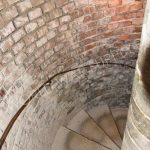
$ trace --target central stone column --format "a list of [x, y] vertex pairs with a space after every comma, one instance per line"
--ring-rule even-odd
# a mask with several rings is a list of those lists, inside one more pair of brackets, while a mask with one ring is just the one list
[[128, 117], [125, 134], [124, 137], [124, 141], [122, 146], [122, 150], [149, 150], [150, 148], [150, 0], [148, 0], [147, 3], [144, 21], [143, 26], [141, 43], [138, 60], [137, 61], [135, 76], [133, 85], [133, 89]]

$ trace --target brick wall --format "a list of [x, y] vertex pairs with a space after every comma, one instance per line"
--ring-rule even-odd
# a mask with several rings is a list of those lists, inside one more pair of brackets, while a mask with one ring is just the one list
[[[117, 66], [106, 65], [108, 66], [95, 66], [72, 71], [54, 78], [51, 83], [51, 86], [45, 86], [36, 96], [22, 112], [19, 116], [15, 123], [13, 127], [10, 131], [6, 139], [5, 143], [7, 150], [18, 150], [22, 149], [24, 150], [28, 149], [32, 150], [36, 149], [37, 150], [49, 150], [54, 139], [56, 133], [58, 129], [61, 125], [65, 125], [69, 122], [72, 117], [82, 109], [91, 109], [92, 107], [107, 103], [108, 104], [113, 107], [117, 105], [118, 106], [125, 107], [128, 105], [129, 101], [133, 75], [135, 70], [128, 67]], [[5, 147], [3, 145], [3, 150]]]
[[49, 78], [53, 75], [64, 70], [88, 64], [97, 63], [110, 63], [108, 62], [128, 64], [135, 66], [139, 45], [145, 4], [145, 0], [75, 0], [0, 0], [0, 94], [0, 136], [2, 135], [11, 119], [33, 92]]

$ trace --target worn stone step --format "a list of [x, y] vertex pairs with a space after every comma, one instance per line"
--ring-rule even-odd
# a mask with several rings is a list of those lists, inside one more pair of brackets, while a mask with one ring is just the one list
[[96, 142], [109, 148], [113, 150], [119, 150], [119, 148], [105, 133], [96, 123], [83, 109], [82, 111], [81, 111], [71, 120], [67, 126], [67, 128], [68, 128], [78, 133], [79, 134], [80, 134], [89, 139]]
[[55, 139], [52, 146], [52, 150], [110, 150], [106, 148], [101, 145], [98, 144], [92, 141], [91, 141], [84, 137], [64, 127], [61, 127], [58, 131], [56, 135]]
[[111, 108], [111, 111], [115, 121], [118, 129], [120, 133], [121, 137], [122, 139], [124, 135], [124, 130], [125, 130], [127, 118], [128, 109], [126, 108]]
[[120, 148], [122, 144], [122, 140], [118, 130], [115, 122], [111, 113], [110, 109], [109, 109], [108, 105], [101, 105], [103, 106], [99, 106], [95, 107], [88, 111], [89, 114], [96, 122], [107, 134]]

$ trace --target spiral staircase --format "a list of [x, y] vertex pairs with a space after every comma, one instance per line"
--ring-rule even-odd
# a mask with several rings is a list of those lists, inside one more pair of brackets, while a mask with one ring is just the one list
[[98, 106], [93, 108], [90, 110], [82, 110], [75, 115], [70, 121], [67, 125], [60, 127], [56, 135], [52, 146], [52, 150], [120, 150], [121, 148], [124, 131], [126, 123], [127, 113], [128, 108], [112, 107], [114, 108], [107, 106], [109, 105], [101, 105], [103, 106]]

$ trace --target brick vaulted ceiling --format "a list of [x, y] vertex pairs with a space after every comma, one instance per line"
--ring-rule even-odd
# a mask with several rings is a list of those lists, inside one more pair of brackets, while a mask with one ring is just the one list
[[[138, 52], [140, 40], [143, 19], [145, 4], [146, 0], [0, 0], [0, 137], [2, 137], [12, 119], [15, 115], [31, 96], [47, 81], [53, 76], [62, 72], [76, 68], [80, 68], [87, 65], [98, 64], [116, 64], [128, 65], [134, 68]], [[102, 66], [103, 74], [110, 75], [114, 80], [110, 85], [116, 84], [119, 85], [120, 81], [114, 79], [113, 77], [117, 76], [118, 71], [122, 74], [124, 72], [126, 73], [121, 76], [126, 76], [127, 79], [132, 78], [133, 72], [130, 68], [119, 71], [116, 65], [113, 69], [109, 65], [106, 67]], [[3, 150], [8, 146], [11, 150], [15, 141], [14, 134], [22, 120], [21, 117], [18, 118], [4, 143]], [[30, 144], [26, 145], [30, 149], [40, 150], [44, 145], [45, 150], [50, 146], [44, 138], [31, 140], [35, 145], [31, 149]], [[32, 134], [33, 138], [37, 134], [33, 134], [41, 127], [37, 125], [44, 122], [36, 121], [32, 124], [29, 116], [28, 120], [24, 122], [30, 130], [24, 130], [18, 129], [24, 135], [30, 133], [31, 126], [36, 126], [37, 130]], [[86, 87], [84, 77], [82, 80], [82, 74], [90, 74], [90, 71], [88, 69], [82, 73], [75, 72]], [[30, 104], [27, 110], [20, 114], [22, 117], [29, 115], [32, 111], [32, 107]], [[41, 108], [41, 114], [48, 110], [47, 103], [42, 103]], [[46, 99], [53, 97], [59, 93], [55, 92], [46, 92], [47, 96]], [[81, 98], [84, 102], [83, 93], [78, 92], [77, 97], [83, 97]], [[40, 133], [44, 133], [49, 131], [42, 129], [37, 136], [40, 137]], [[59, 99], [63, 99], [69, 93], [65, 93], [63, 88], [64, 95]], [[73, 78], [70, 79], [73, 75], [69, 74], [70, 83], [72, 83]], [[22, 149], [26, 149], [25, 144], [21, 145]], [[73, 103], [74, 107], [81, 104]], [[37, 147], [35, 146], [37, 142], [41, 143]], [[129, 94], [127, 90], [124, 94]], [[69, 85], [66, 89], [69, 91]], [[56, 112], [56, 118], [59, 117]], [[73, 90], [69, 92], [73, 94]], [[13, 150], [17, 150], [16, 146]], [[37, 92], [37, 95], [42, 95]], [[125, 85], [123, 82], [121, 86]], [[108, 92], [109, 88], [105, 90]], [[46, 118], [45, 118], [45, 120], [51, 120]], [[92, 77], [94, 78], [95, 73]], [[71, 86], [76, 86], [72, 84]], [[111, 95], [111, 90], [109, 92]]]

